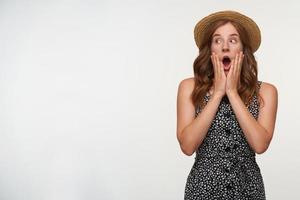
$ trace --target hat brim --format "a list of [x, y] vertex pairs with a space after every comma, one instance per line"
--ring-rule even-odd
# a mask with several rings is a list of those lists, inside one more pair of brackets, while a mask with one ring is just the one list
[[210, 14], [202, 19], [195, 25], [194, 32], [194, 37], [196, 44], [197, 45], [199, 49], [201, 49], [203, 44], [203, 40], [206, 35], [207, 29], [215, 22], [221, 20], [229, 20], [237, 23], [243, 26], [248, 33], [248, 34], [250, 41], [250, 45], [253, 53], [259, 48], [261, 41], [261, 35], [260, 30], [257, 24], [250, 18], [238, 12], [234, 11], [221, 11]]

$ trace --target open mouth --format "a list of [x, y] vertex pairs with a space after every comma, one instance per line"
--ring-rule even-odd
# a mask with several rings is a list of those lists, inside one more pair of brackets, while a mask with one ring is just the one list
[[228, 56], [224, 56], [222, 60], [223, 66], [224, 64], [224, 70], [226, 70], [226, 71], [230, 69], [230, 65], [231, 61], [229, 57]]

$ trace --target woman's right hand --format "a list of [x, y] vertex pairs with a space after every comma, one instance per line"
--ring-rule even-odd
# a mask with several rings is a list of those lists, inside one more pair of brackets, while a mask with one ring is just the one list
[[226, 76], [224, 70], [222, 66], [222, 64], [219, 59], [217, 55], [213, 52], [212, 51], [211, 59], [213, 64], [214, 74], [214, 80], [213, 89], [214, 87], [213, 95], [220, 95], [222, 98], [226, 93]]

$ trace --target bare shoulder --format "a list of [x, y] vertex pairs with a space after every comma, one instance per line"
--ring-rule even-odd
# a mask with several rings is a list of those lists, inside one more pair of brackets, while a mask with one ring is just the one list
[[[265, 82], [262, 82], [259, 92], [259, 93], [263, 100], [263, 104], [261, 104], [260, 108], [262, 108], [262, 107], [267, 110], [268, 107], [272, 109], [273, 110], [277, 110], [278, 98], [278, 92], [276, 86], [273, 85], [273, 84]], [[270, 112], [270, 110], [267, 111]]]
[[195, 109], [193, 104], [191, 96], [194, 88], [194, 78], [186, 78], [180, 82], [178, 88], [177, 100], [177, 104], [178, 116], [180, 122], [182, 118], [183, 119], [186, 123], [192, 121], [194, 110]]
[[278, 92], [276, 86], [270, 83], [266, 82], [262, 82], [259, 93], [260, 93], [260, 95], [264, 98], [276, 97], [278, 96]]
[[178, 88], [178, 92], [179, 92], [187, 94], [191, 94], [194, 88], [195, 83], [194, 82], [194, 77], [190, 77], [190, 78], [183, 79], [179, 84]]

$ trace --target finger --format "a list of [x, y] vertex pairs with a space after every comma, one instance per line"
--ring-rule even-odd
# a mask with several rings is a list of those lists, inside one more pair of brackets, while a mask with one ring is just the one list
[[231, 63], [230, 69], [228, 75], [230, 74], [231, 76], [234, 72], [235, 66], [235, 58], [234, 58]]
[[244, 54], [243, 56], [243, 51], [241, 51], [239, 57], [239, 62], [238, 67], [239, 65], [238, 69], [238, 73], [237, 71], [238, 75], [238, 83], [239, 85], [241, 74], [242, 65], [243, 61], [243, 58]]
[[239, 56], [238, 58], [239, 54], [237, 53], [235, 57], [234, 62], [233, 74], [236, 75], [237, 74], [238, 66], [238, 60]]
[[240, 52], [238, 52], [236, 56], [236, 59], [235, 72], [236, 77], [238, 74], [239, 66]]
[[219, 79], [220, 75], [219, 64], [217, 55], [215, 53], [214, 55], [215, 64], [216, 72], [216, 77], [218, 77]]
[[239, 76], [240, 74], [242, 69], [244, 56], [243, 52], [241, 51], [240, 61], [239, 66]]
[[234, 59], [233, 59], [230, 65], [231, 65], [229, 71], [227, 75], [227, 78], [231, 77], [232, 74], [234, 69], [233, 64], [234, 66]]
[[236, 79], [238, 80], [240, 76], [241, 61], [241, 55], [242, 55], [240, 51], [237, 55], [236, 71]]
[[220, 70], [221, 76], [226, 78], [225, 70], [224, 69], [224, 65], [222, 61], [218, 61], [220, 62]]
[[221, 70], [221, 76], [226, 78], [225, 70], [224, 69], [222, 65]]
[[217, 62], [218, 72], [219, 76], [222, 76], [222, 65], [217, 55], [216, 57]]
[[241, 51], [239, 55], [239, 60], [238, 67], [237, 76], [238, 86], [240, 82], [241, 72], [242, 66], [243, 56], [243, 52]]
[[214, 75], [216, 76], [216, 67], [214, 55], [214, 52], [212, 52], [211, 59], [213, 66]]

